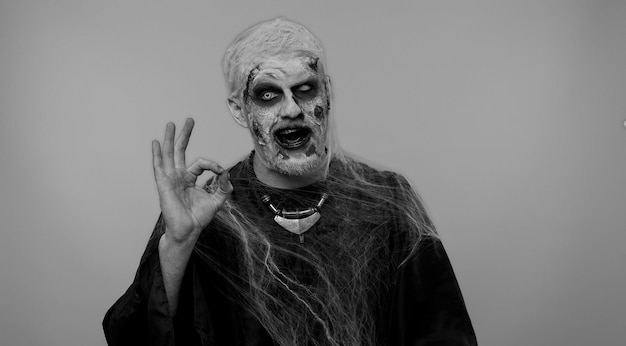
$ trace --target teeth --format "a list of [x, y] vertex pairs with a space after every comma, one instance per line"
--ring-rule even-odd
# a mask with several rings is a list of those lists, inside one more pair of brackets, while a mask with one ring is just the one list
[[296, 148], [307, 142], [311, 134], [309, 129], [304, 127], [297, 127], [293, 128], [285, 128], [275, 131], [275, 137], [279, 144], [285, 148], [292, 149]]
[[285, 130], [281, 130], [278, 132], [282, 135], [287, 135], [295, 132], [299, 130], [300, 129], [283, 129]]
[[302, 130], [301, 128], [289, 128], [287, 129], [283, 129], [278, 131], [278, 134], [283, 135], [288, 135], [296, 132]]

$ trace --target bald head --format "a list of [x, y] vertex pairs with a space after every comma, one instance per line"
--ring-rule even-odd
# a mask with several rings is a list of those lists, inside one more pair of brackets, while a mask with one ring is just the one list
[[280, 18], [260, 23], [242, 32], [231, 44], [227, 49], [223, 59], [223, 70], [229, 90], [229, 98], [241, 100], [246, 87], [246, 83], [252, 71], [262, 62], [279, 58], [286, 58], [296, 56], [309, 56], [313, 67], [323, 69], [324, 63], [323, 49], [319, 40], [302, 25]]

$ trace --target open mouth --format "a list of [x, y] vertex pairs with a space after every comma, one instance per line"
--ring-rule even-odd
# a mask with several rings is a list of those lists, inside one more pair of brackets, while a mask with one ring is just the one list
[[290, 128], [285, 128], [278, 130], [274, 133], [274, 137], [279, 145], [284, 148], [289, 149], [296, 149], [301, 147], [306, 144], [309, 140], [311, 136], [312, 132], [309, 128], [303, 127], [294, 127]]

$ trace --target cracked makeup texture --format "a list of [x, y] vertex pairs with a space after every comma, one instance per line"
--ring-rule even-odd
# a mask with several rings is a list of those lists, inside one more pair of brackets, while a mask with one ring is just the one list
[[[330, 104], [328, 87], [322, 65], [318, 63], [318, 57], [298, 55], [279, 57], [265, 60], [250, 71], [243, 94], [247, 121], [258, 153], [267, 166], [283, 174], [292, 175], [304, 175], [326, 163], [328, 151], [328, 115]], [[302, 145], [296, 148], [288, 148], [281, 146], [274, 135], [277, 129], [304, 127], [310, 130], [310, 138]]]

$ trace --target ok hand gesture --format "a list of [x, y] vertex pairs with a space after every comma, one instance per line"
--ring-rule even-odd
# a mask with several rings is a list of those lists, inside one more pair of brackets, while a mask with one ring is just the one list
[[[185, 152], [194, 124], [194, 120], [188, 117], [178, 137], [174, 142], [175, 128], [174, 123], [168, 123], [166, 128], [163, 146], [156, 139], [152, 143], [153, 166], [160, 202], [161, 211], [166, 225], [165, 237], [171, 242], [185, 246], [193, 246], [202, 230], [209, 224], [217, 211], [231, 193], [233, 188], [229, 180], [228, 172], [214, 162], [200, 158], [187, 167], [185, 159]], [[196, 186], [197, 177], [202, 174], [206, 169], [218, 175], [216, 179], [218, 188], [212, 192], [208, 192], [200, 187]]]

